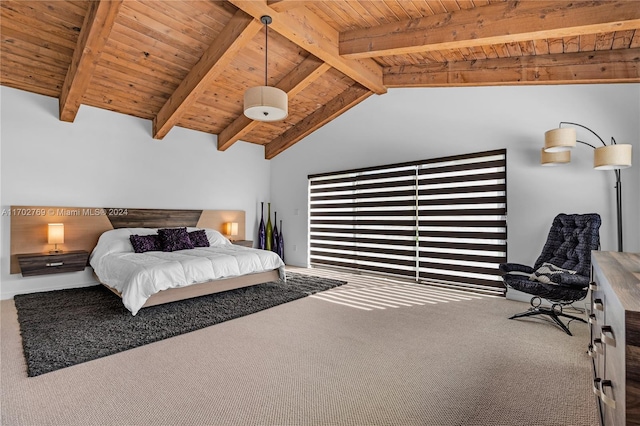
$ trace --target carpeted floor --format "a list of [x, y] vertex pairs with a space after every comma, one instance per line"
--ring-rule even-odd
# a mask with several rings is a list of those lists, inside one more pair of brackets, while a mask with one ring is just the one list
[[131, 315], [117, 296], [103, 286], [98, 286], [19, 295], [15, 299], [29, 377], [46, 373], [196, 330], [266, 309], [344, 284], [344, 281], [297, 274], [288, 272], [286, 282], [281, 280], [142, 309], [136, 316]]
[[[284, 425], [513, 426], [598, 426], [596, 399], [591, 391], [592, 373], [586, 347], [589, 340], [588, 325], [575, 322], [571, 324], [572, 338], [551, 323], [538, 320], [508, 320], [509, 315], [527, 309], [524, 303], [489, 297], [444, 298], [438, 303], [406, 303], [406, 283], [396, 290], [395, 283], [358, 275], [357, 282], [345, 274], [346, 285], [322, 294], [351, 291], [342, 298], [303, 298], [233, 320], [35, 377], [27, 377], [15, 307], [12, 299], [1, 302], [1, 425]], [[380, 301], [394, 297], [403, 304], [392, 302], [367, 311], [345, 304], [346, 296], [374, 283], [390, 290]], [[359, 293], [371, 298], [373, 292]], [[415, 291], [424, 290], [416, 284]]]

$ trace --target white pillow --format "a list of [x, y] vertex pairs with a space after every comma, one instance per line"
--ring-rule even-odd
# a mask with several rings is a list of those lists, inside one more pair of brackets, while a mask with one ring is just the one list
[[90, 257], [90, 264], [95, 270], [102, 258], [108, 254], [134, 252], [134, 250], [130, 240], [130, 235], [148, 235], [157, 234], [157, 228], [120, 228], [104, 232], [99, 238], [97, 245], [93, 250]]
[[553, 264], [545, 262], [535, 271], [530, 275], [529, 280], [534, 280], [548, 284], [557, 284], [551, 280], [551, 276], [555, 274], [576, 274], [578, 271], [572, 270], [564, 269]]
[[201, 229], [204, 229], [210, 244], [210, 246], [216, 246], [233, 245], [224, 235], [217, 231], [209, 228], [200, 228], [188, 227], [186, 231], [190, 232]]

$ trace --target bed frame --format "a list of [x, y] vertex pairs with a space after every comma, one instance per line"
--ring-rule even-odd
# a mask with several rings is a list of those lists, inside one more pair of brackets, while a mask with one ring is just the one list
[[[60, 246], [64, 251], [77, 250], [84, 250], [90, 253], [97, 243], [99, 236], [104, 232], [111, 229], [139, 227], [152, 228], [175, 227], [198, 227], [214, 229], [223, 232], [224, 224], [228, 222], [238, 222], [238, 239], [244, 240], [246, 233], [246, 215], [244, 210], [179, 210], [157, 209], [113, 208], [40, 206], [11, 206], [11, 261], [10, 274], [21, 273], [17, 258], [18, 254], [46, 252], [51, 248], [47, 243], [47, 223], [65, 223], [65, 243]], [[147, 307], [253, 285], [278, 280], [280, 275], [277, 269], [267, 272], [211, 281], [179, 288], [174, 288], [161, 291], [150, 297], [143, 307]], [[94, 275], [95, 279], [120, 297], [120, 293], [102, 282]]]
[[[274, 270], [266, 272], [210, 281], [198, 284], [190, 285], [186, 287], [174, 288], [163, 290], [149, 297], [142, 308], [163, 304], [216, 293], [277, 280], [279, 279], [279, 274], [278, 270]], [[119, 291], [103, 283], [96, 277], [96, 280], [106, 287], [119, 297], [122, 297]]]

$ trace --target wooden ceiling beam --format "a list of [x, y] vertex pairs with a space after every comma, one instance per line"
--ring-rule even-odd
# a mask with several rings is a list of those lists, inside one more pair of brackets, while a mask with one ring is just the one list
[[98, 59], [107, 41], [123, 0], [103, 0], [99, 1], [92, 1], [83, 22], [70, 65], [64, 80], [59, 99], [59, 116], [61, 121], [72, 122], [74, 121], [97, 64]]
[[298, 46], [302, 48], [375, 93], [380, 94], [387, 93], [382, 81], [382, 67], [371, 59], [358, 59], [352, 60], [341, 57], [338, 50], [339, 38], [339, 33], [317, 15], [307, 8], [296, 8], [288, 9], [284, 12], [280, 12], [270, 7], [265, 0], [228, 0], [233, 4], [258, 20], [264, 15], [272, 16], [273, 21], [270, 25], [270, 29], [272, 29]]
[[502, 58], [449, 63], [392, 67], [385, 70], [384, 84], [390, 87], [441, 87], [556, 84], [640, 83], [640, 48], [590, 52], [581, 52], [509, 58]]
[[[323, 74], [331, 68], [330, 66], [311, 55], [297, 66], [275, 86], [287, 93], [289, 100], [293, 98], [306, 87], [315, 81]], [[235, 119], [233, 123], [224, 129], [218, 136], [218, 150], [223, 151], [227, 149], [262, 122], [252, 120], [242, 114]]]
[[640, 28], [640, 9], [637, 2], [621, 0], [598, 2], [516, 1], [502, 2], [479, 7], [386, 24], [370, 28], [347, 31], [340, 33], [339, 54], [350, 59], [416, 53], [439, 50], [467, 48], [504, 43], [522, 42], [537, 39], [559, 38], [579, 35], [628, 30]]
[[318, 129], [361, 102], [373, 94], [370, 90], [359, 85], [355, 84], [306, 117], [275, 139], [265, 145], [265, 159], [271, 159]]
[[160, 110], [153, 121], [153, 138], [162, 139], [180, 119], [185, 112], [224, 70], [234, 58], [239, 51], [247, 45], [262, 27], [261, 23], [239, 9], [212, 43]]
[[267, 5], [274, 10], [278, 12], [281, 12], [301, 7], [304, 7], [310, 4], [317, 3], [317, 0], [267, 0]]

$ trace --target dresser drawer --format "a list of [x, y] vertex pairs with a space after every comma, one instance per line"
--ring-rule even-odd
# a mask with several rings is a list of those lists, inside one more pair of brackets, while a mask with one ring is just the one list
[[[596, 276], [596, 271], [593, 271], [592, 284], [590, 285], [591, 295], [588, 317], [591, 339], [588, 352], [593, 359], [595, 377], [601, 381], [604, 375], [604, 354], [605, 348], [601, 338], [601, 326], [605, 324], [605, 296], [599, 283], [600, 282]], [[599, 385], [593, 390], [600, 397]]]
[[[601, 338], [603, 350], [602, 391], [601, 398], [605, 424], [610, 425], [622, 425], [626, 424], [625, 415], [625, 406], [626, 394], [625, 390], [626, 378], [625, 351], [623, 327], [605, 325], [601, 327]], [[607, 316], [607, 321], [615, 321], [615, 315], [612, 315], [614, 309], [611, 309]]]
[[87, 251], [70, 251], [58, 254], [40, 253], [34, 253], [17, 255], [18, 262], [23, 276], [31, 276], [70, 272], [75, 272], [84, 270], [87, 265], [89, 254]]

